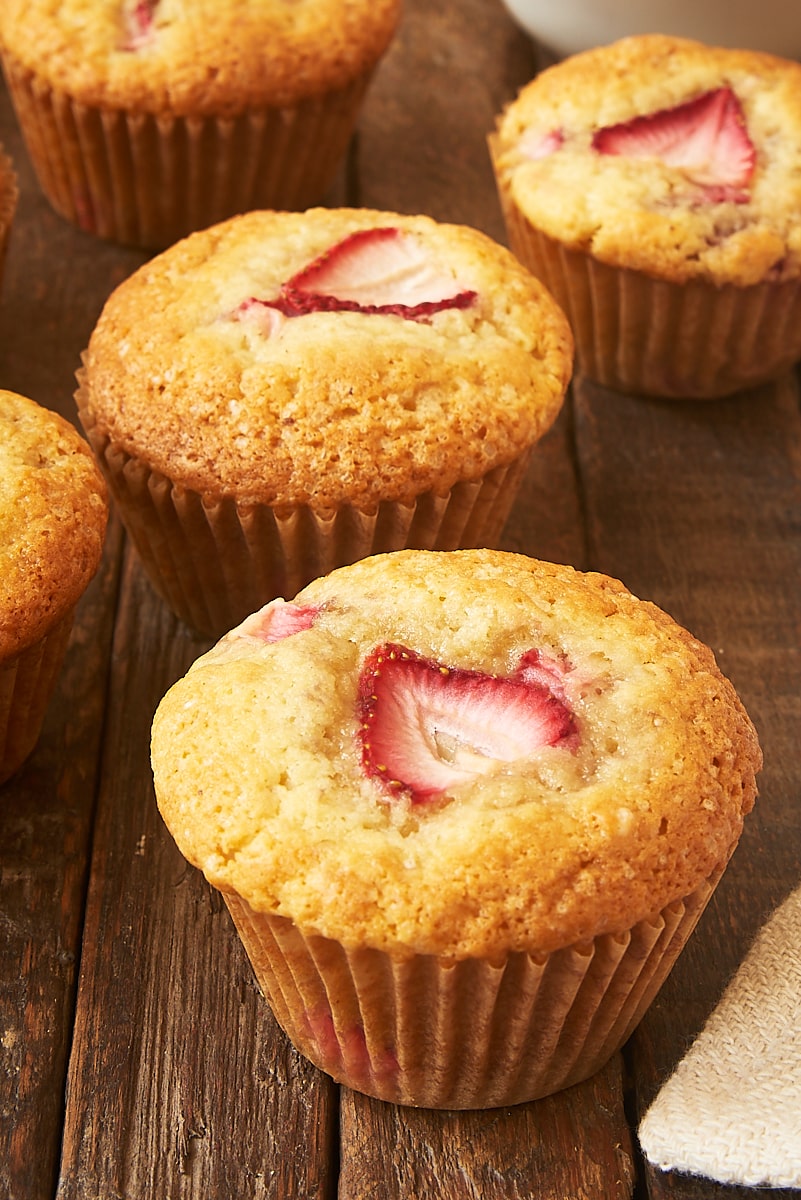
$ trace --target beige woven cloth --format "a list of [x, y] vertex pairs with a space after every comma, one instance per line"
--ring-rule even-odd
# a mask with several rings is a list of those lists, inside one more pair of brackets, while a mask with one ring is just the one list
[[801, 1188], [801, 887], [780, 906], [766, 923], [698, 1038], [663, 1087], [640, 1124], [639, 1135], [646, 1158], [660, 1169], [687, 1172], [723, 1183], [750, 1186]]

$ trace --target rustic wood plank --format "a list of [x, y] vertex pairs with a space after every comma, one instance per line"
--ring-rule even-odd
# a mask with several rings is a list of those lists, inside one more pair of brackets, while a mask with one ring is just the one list
[[74, 375], [94, 324], [109, 292], [145, 259], [144, 253], [108, 244], [75, 229], [52, 210], [38, 186], [4, 84], [0, 80], [0, 142], [13, 161], [19, 179], [20, 198], [11, 234], [0, 299], [0, 387], [24, 394], [75, 422]]
[[[198, 874], [186, 868], [157, 817], [150, 784], [147, 745], [150, 716], [164, 690], [204, 648], [164, 610], [128, 557], [118, 621], [69, 1085], [59, 1198], [324, 1197], [336, 1192], [337, 1089], [292, 1051], [270, 1017], [225, 913]], [[798, 879], [796, 727], [798, 714], [798, 501], [801, 457], [797, 392], [792, 384], [702, 407], [618, 397], [579, 382], [575, 400], [539, 448], [503, 538], [504, 547], [619, 575], [635, 591], [655, 600], [715, 648], [760, 728], [767, 759], [758, 809], [707, 915], [626, 1052], [640, 1112], [701, 1024], [767, 912]], [[12, 807], [0, 809], [0, 1193], [14, 1200], [42, 1200], [53, 1193], [79, 939], [110, 628], [120, 551], [118, 526], [102, 580], [86, 603], [60, 691], [35, 758], [11, 787]], [[592, 1080], [542, 1102], [483, 1113], [439, 1114], [397, 1109], [342, 1090], [341, 1198], [427, 1195], [501, 1197], [650, 1195], [658, 1200], [731, 1200], [742, 1191], [657, 1173], [640, 1165], [625, 1115], [621, 1057]], [[407, 0], [403, 29], [374, 82], [350, 163], [329, 199], [430, 215], [473, 225], [505, 241], [484, 140], [496, 113], [532, 73], [537, 54], [495, 0], [438, 6]], [[106, 294], [145, 257], [80, 234], [52, 213], [36, 187], [4, 94], [0, 96], [0, 137], [17, 162], [23, 193], [0, 304], [0, 386], [13, 387], [74, 418], [72, 375]]]
[[436, 1197], [441, 1200], [553, 1200], [584, 1196], [620, 1200], [632, 1196], [634, 1168], [629, 1135], [620, 1123], [618, 1111], [621, 1091], [620, 1060], [618, 1056], [591, 1080], [544, 1100], [511, 1108], [433, 1114], [425, 1110], [401, 1109], [343, 1090], [342, 1105], [343, 1142], [349, 1152], [342, 1159], [339, 1200], [382, 1200], [386, 1197]]
[[152, 593], [132, 552], [127, 558], [115, 639], [102, 782], [99, 798], [69, 1083], [59, 1200], [164, 1197], [326, 1197], [330, 1192], [337, 1089], [290, 1049], [253, 982], [252, 973], [221, 900], [185, 862], [166, 831], [156, 809], [149, 766], [149, 729], [154, 709], [167, 688], [207, 646], [181, 625]]
[[91, 841], [114, 601], [118, 585], [120, 525], [113, 523], [101, 569], [79, 605], [64, 665], [36, 750], [20, 770], [0, 791], [0, 1195], [7, 1200], [42, 1200], [52, 1196], [60, 1146], [67, 1056], [70, 1045], [89, 849]]
[[[11, 1200], [42, 1200], [53, 1195], [61, 1137], [67, 1057], [70, 1045], [89, 849], [91, 842], [107, 675], [122, 539], [119, 523], [112, 523], [100, 572], [79, 606], [67, 656], [37, 749], [16, 777], [3, 786], [0, 802], [0, 1176], [0, 1195]], [[21, 192], [5, 267], [0, 308], [0, 387], [16, 390], [74, 420], [74, 370], [95, 309], [107, 288], [103, 253], [88, 260], [89, 244], [50, 211], [34, 180], [5, 90], [0, 84], [0, 140], [15, 162]]]
[[516, 29], [499, 0], [463, 0], [457, 4], [432, 4], [426, 0], [406, 0], [400, 33], [378, 70], [360, 126], [356, 201], [363, 206], [407, 213], [424, 213], [436, 219], [474, 226], [505, 244], [506, 237], [485, 141], [497, 114], [535, 72], [536, 52], [531, 41]]
[[[400, 38], [388, 56], [373, 87], [359, 139], [359, 202], [367, 206], [426, 213], [440, 220], [468, 224], [505, 243], [506, 238], [485, 142], [499, 111], [534, 73], [538, 54], [531, 42], [514, 27], [498, 0], [472, 0], [434, 10], [422, 0], [408, 0]], [[340, 1200], [421, 1196], [503, 1198], [511, 1197], [632, 1196], [633, 1178], [619, 1056], [603, 1072], [583, 1085], [536, 1103], [482, 1113], [446, 1114], [400, 1109], [343, 1091]], [[581, 566], [586, 555], [585, 534], [573, 458], [572, 418], [569, 403], [554, 428], [538, 447], [502, 540], [502, 548]]]
[[[650, 401], [616, 395], [582, 381], [576, 387], [577, 452], [590, 516], [591, 557], [596, 567], [621, 577], [634, 592], [658, 603], [714, 649], [723, 670], [733, 680], [758, 729], [765, 756], [760, 797], [733, 860], [694, 935], [630, 1044], [630, 1062], [640, 1115], [706, 1019], [769, 911], [801, 880], [801, 856], [797, 828], [797, 802], [801, 781], [795, 744], [801, 707], [801, 670], [798, 635], [801, 624], [801, 544], [797, 535], [801, 502], [801, 421], [797, 380], [792, 375], [777, 384], [727, 400], [703, 404]], [[665, 1200], [735, 1197], [743, 1190], [645, 1170], [650, 1196]]]

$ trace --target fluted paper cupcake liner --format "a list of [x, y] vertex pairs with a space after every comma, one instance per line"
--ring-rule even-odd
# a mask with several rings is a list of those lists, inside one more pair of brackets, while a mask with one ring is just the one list
[[801, 357], [801, 279], [750, 286], [716, 285], [702, 280], [674, 283], [597, 261], [591, 254], [567, 248], [535, 228], [507, 196], [503, 205], [510, 245], [517, 257], [546, 285], [565, 312], [574, 333], [578, 365], [592, 381], [617, 390], [669, 398], [710, 399], [757, 387], [787, 372]]
[[33, 750], [39, 737], [47, 708], [55, 687], [65, 654], [74, 618], [73, 608], [42, 638], [16, 655], [0, 663], [0, 784], [12, 776]]
[[278, 508], [256, 504], [241, 504], [231, 498], [209, 498], [180, 486], [112, 444], [94, 425], [82, 395], [82, 375], [79, 371], [78, 409], [86, 434], [151, 583], [173, 611], [196, 630], [217, 638], [276, 596], [290, 598], [309, 582], [337, 568], [374, 554], [408, 548], [445, 550], [493, 545], [497, 541], [520, 486], [530, 457], [528, 451], [508, 465], [494, 468], [479, 480], [456, 483], [448, 492], [425, 492], [410, 503], [383, 501], [368, 511], [348, 504], [332, 510], [316, 510], [306, 505]]
[[231, 117], [157, 115], [81, 105], [5, 54], [2, 62], [16, 114], [41, 188], [56, 211], [83, 230], [120, 243], [154, 249], [164, 248], [191, 232], [253, 208], [302, 210], [323, 199], [344, 154], [371, 76], [365, 73], [341, 91], [310, 99], [290, 108], [253, 110]]
[[657, 992], [697, 922], [722, 873], [723, 867], [688, 896], [622, 934], [608, 935], [540, 957], [516, 951], [494, 961], [478, 959], [450, 960], [428, 955], [395, 956], [375, 949], [348, 949], [332, 939], [305, 933], [286, 918], [256, 912], [236, 893], [223, 894], [259, 984], [277, 1020], [298, 1051], [339, 1082], [371, 1096], [394, 1103], [440, 1109], [465, 1109], [504, 1106], [536, 1099], [583, 1080], [602, 1067], [629, 1036]]

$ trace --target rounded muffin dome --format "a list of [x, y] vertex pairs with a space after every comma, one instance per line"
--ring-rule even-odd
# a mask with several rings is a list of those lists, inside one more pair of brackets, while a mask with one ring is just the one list
[[605, 933], [621, 932], [689, 893], [726, 862], [754, 800], [760, 752], [750, 720], [709, 650], [652, 604], [639, 600], [613, 579], [498, 551], [412, 552], [378, 556], [339, 570], [305, 588], [291, 603], [275, 601], [222, 639], [164, 698], [154, 720], [152, 754], [157, 797], [164, 818], [183, 853], [218, 889], [241, 896], [254, 911], [273, 913], [345, 945], [464, 958], [522, 951], [547, 953]]

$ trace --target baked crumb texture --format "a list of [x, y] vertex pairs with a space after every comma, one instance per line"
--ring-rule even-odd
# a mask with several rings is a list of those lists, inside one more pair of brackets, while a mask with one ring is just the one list
[[[654, 35], [634, 37], [571, 57], [536, 77], [504, 112], [489, 143], [513, 248], [550, 286], [572, 320], [580, 362], [592, 379], [623, 390], [691, 397], [716, 396], [757, 385], [784, 372], [801, 356], [801, 236], [795, 216], [801, 203], [801, 65], [766, 54], [709, 47], [693, 41]], [[652, 155], [599, 152], [601, 132], [686, 105], [724, 89], [732, 92], [753, 154], [752, 172], [743, 188], [710, 189], [699, 170], [667, 163], [661, 146]]]
[[13, 773], [32, 749], [64, 655], [75, 606], [97, 569], [101, 557], [107, 517], [106, 488], [85, 442], [66, 420], [15, 394], [0, 390], [0, 782]]
[[87, 231], [125, 243], [160, 249], [190, 232], [241, 211], [262, 207], [301, 209], [322, 199], [338, 168], [374, 70], [392, 40], [400, 15], [400, 0], [226, 0], [204, 0], [188, 5], [182, 0], [33, 1], [9, 0], [0, 11], [0, 53], [15, 109], [42, 188], [57, 211]]
[[[497, 539], [532, 451], [560, 411], [572, 367], [572, 339], [565, 317], [542, 286], [507, 251], [476, 231], [416, 217], [361, 210], [317, 210], [301, 214], [250, 213], [196, 234], [145, 265], [112, 294], [90, 339], [76, 397], [82, 421], [156, 587], [177, 612], [196, 627], [218, 636], [275, 595], [290, 595], [325, 571], [377, 551], [415, 546], [448, 549]], [[287, 280], [354, 235], [389, 227], [454, 300], [418, 320], [383, 311], [310, 311], [285, 319], [272, 307]]]
[[[152, 758], [158, 806], [181, 851], [223, 894], [274, 1014], [300, 1051], [337, 1080], [388, 1101], [444, 1108], [488, 1107], [536, 1098], [592, 1074], [628, 1036], [684, 945], [732, 852], [754, 798], [760, 753], [753, 726], [709, 650], [657, 608], [634, 597], [618, 581], [499, 552], [479, 550], [444, 553], [410, 551], [369, 559], [312, 584], [290, 606], [276, 602], [218, 642], [163, 699], [153, 723]], [[510, 678], [525, 655], [558, 667], [559, 693], [576, 726], [570, 738], [512, 761], [484, 762], [473, 776], [418, 802], [408, 790], [390, 791], [364, 768], [359, 679], [376, 645], [399, 644], [452, 670]]]
[[[181, 850], [217, 888], [240, 894], [254, 910], [272, 913], [348, 946], [370, 946], [395, 953], [493, 957], [514, 950], [545, 954], [604, 933], [618, 934], [690, 893], [726, 861], [754, 799], [759, 752], [752, 725], [710, 652], [657, 608], [632, 596], [614, 580], [499, 552], [480, 550], [449, 553], [407, 552], [368, 559], [311, 584], [295, 602], [320, 609], [310, 627], [268, 643], [244, 629], [230, 633], [197, 663], [161, 704], [154, 726], [153, 759], [159, 804]], [[362, 769], [357, 738], [358, 677], [365, 658], [381, 643], [396, 643], [444, 665], [507, 677], [530, 649], [565, 665], [564, 697], [577, 725], [577, 742], [551, 746], [457, 785], [425, 804], [386, 794]]]

